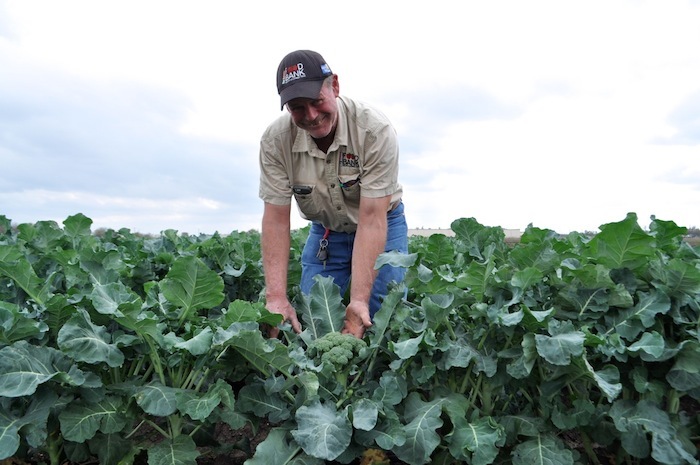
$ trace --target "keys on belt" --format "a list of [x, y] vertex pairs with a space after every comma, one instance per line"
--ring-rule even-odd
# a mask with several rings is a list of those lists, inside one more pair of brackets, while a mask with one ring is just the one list
[[323, 262], [324, 270], [327, 261], [329, 257], [329, 253], [327, 248], [328, 244], [328, 237], [330, 233], [330, 229], [326, 228], [324, 234], [322, 238], [319, 242], [319, 248], [317, 252], [316, 256], [319, 260], [319, 261]]

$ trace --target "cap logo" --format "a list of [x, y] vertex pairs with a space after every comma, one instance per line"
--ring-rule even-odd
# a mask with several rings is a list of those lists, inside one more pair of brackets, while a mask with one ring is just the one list
[[304, 67], [303, 63], [298, 63], [288, 67], [283, 71], [282, 81], [282, 85], [288, 84], [289, 82], [306, 77], [306, 75], [304, 71]]

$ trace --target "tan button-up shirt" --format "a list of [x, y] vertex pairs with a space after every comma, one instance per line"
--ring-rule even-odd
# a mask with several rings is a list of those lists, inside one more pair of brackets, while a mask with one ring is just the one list
[[360, 197], [376, 198], [392, 195], [390, 210], [401, 200], [402, 188], [398, 181], [398, 167], [399, 151], [396, 133], [388, 119], [380, 112], [366, 105], [342, 96], [337, 98], [338, 106], [338, 122], [334, 139], [327, 154], [319, 150], [308, 132], [298, 129], [288, 112], [268, 126], [261, 139], [260, 156], [260, 181], [259, 196], [263, 201], [277, 205], [288, 205], [294, 196], [302, 217], [320, 223], [333, 231], [354, 232], [358, 223]]

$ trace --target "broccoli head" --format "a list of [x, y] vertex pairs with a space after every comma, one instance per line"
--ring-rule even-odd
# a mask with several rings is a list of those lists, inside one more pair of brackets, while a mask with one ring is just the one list
[[315, 360], [319, 360], [325, 364], [331, 364], [336, 370], [340, 370], [344, 368], [360, 355], [361, 350], [367, 346], [364, 341], [350, 334], [343, 334], [339, 332], [331, 332], [311, 342], [308, 347], [307, 355]]

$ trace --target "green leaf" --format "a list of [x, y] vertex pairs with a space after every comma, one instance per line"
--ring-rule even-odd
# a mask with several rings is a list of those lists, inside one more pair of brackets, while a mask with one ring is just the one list
[[572, 322], [558, 323], [555, 319], [549, 322], [549, 331], [552, 336], [542, 335], [535, 335], [535, 341], [538, 354], [550, 363], [557, 365], [564, 366], [569, 365], [571, 361], [571, 357], [579, 357], [583, 352], [583, 346], [585, 339], [585, 335], [580, 331], [574, 331]]
[[[648, 455], [648, 443], [643, 432], [651, 433], [652, 439], [651, 443], [652, 457], [659, 462], [668, 464], [691, 463], [696, 463], [692, 453], [688, 451], [679, 437], [676, 429], [672, 424], [668, 414], [651, 403], [643, 400], [637, 403], [626, 400], [617, 400], [610, 410], [609, 415], [616, 427], [622, 433], [622, 445], [629, 454], [635, 457], [644, 458]], [[640, 447], [641, 440], [645, 442]]]
[[318, 275], [314, 277], [315, 282], [312, 287], [309, 295], [302, 295], [301, 318], [305, 329], [310, 332], [314, 339], [320, 338], [326, 334], [333, 332], [339, 332], [343, 329], [345, 314], [345, 308], [342, 302], [342, 298], [339, 287], [335, 284], [332, 277], [325, 277]]
[[435, 330], [438, 330], [440, 326], [447, 323], [446, 319], [454, 309], [453, 303], [455, 299], [453, 294], [433, 294], [422, 299], [421, 306], [424, 311], [425, 317], [429, 327]]
[[379, 414], [379, 409], [377, 403], [368, 399], [361, 398], [352, 403], [352, 421], [353, 427], [359, 430], [370, 431], [376, 426]]
[[217, 383], [205, 393], [200, 393], [192, 391], [180, 391], [176, 393], [176, 397], [179, 411], [187, 415], [194, 420], [201, 421], [205, 421], [212, 413], [223, 401], [227, 404], [227, 408], [233, 408], [233, 394], [231, 386], [222, 382], [224, 380], [217, 380]]
[[195, 443], [191, 437], [186, 435], [181, 435], [171, 439], [166, 439], [150, 448], [148, 452], [148, 465], [197, 465], [196, 459], [200, 455], [196, 448]]
[[72, 238], [77, 238], [91, 235], [91, 230], [92, 220], [83, 214], [79, 213], [69, 217], [63, 221], [65, 235]]
[[549, 436], [543, 436], [539, 435], [531, 440], [518, 444], [513, 451], [513, 465], [530, 465], [534, 464], [545, 465], [574, 465], [573, 453], [565, 447], [559, 439]]
[[257, 324], [245, 323], [236, 323], [229, 328], [229, 332], [233, 335], [228, 340], [228, 344], [236, 349], [238, 353], [244, 357], [257, 371], [267, 377], [273, 375], [277, 371], [288, 375], [290, 367], [295, 363], [289, 355], [288, 349], [277, 339], [270, 339], [264, 338], [258, 328]]
[[673, 388], [682, 392], [686, 392], [700, 387], [700, 346], [697, 344], [687, 344], [678, 355], [674, 364], [666, 376], [667, 381]]
[[153, 415], [166, 417], [176, 412], [177, 408], [177, 400], [176, 393], [180, 391], [175, 388], [164, 386], [157, 382], [153, 382], [143, 386], [136, 387], [134, 396], [138, 405], [147, 413]]
[[229, 304], [229, 306], [222, 320], [222, 325], [228, 326], [234, 323], [241, 322], [257, 322], [261, 317], [261, 309], [255, 303], [241, 300], [235, 300]]
[[684, 443], [680, 441], [676, 434], [672, 435], [662, 433], [652, 435], [652, 451], [651, 455], [657, 462], [667, 464], [672, 464], [685, 463], [698, 465], [697, 454], [697, 450], [692, 442], [686, 448]]
[[104, 362], [111, 367], [120, 367], [124, 362], [124, 355], [111, 341], [111, 336], [106, 327], [93, 324], [87, 311], [80, 308], [58, 332], [57, 343], [62, 351], [77, 361], [93, 364]]
[[645, 328], [648, 328], [654, 325], [657, 319], [657, 314], [665, 314], [670, 310], [671, 304], [669, 296], [663, 292], [657, 291], [653, 291], [649, 293], [640, 292], [638, 293], [639, 301], [631, 310], [634, 316], [641, 321]]
[[454, 241], [451, 240], [446, 236], [442, 234], [433, 234], [427, 239], [425, 259], [428, 263], [436, 264], [447, 264], [452, 262], [454, 258]]
[[0, 460], [12, 457], [19, 448], [20, 442], [19, 430], [23, 425], [20, 418], [14, 416], [4, 408], [2, 403], [0, 403]]
[[29, 262], [17, 246], [0, 244], [0, 275], [4, 275], [15, 281], [16, 284], [26, 292], [28, 296], [38, 304], [43, 306], [50, 296], [48, 281], [40, 279], [37, 275]]
[[280, 422], [289, 418], [291, 413], [289, 404], [276, 395], [271, 395], [267, 393], [262, 385], [258, 384], [245, 385], [239, 392], [236, 405], [237, 409], [245, 413], [254, 413], [259, 416], [267, 416], [272, 422]]
[[8, 458], [16, 452], [20, 444], [20, 438], [19, 431], [25, 428], [31, 429], [31, 433], [25, 434], [25, 440], [30, 447], [38, 448], [46, 443], [48, 418], [51, 411], [55, 406], [58, 400], [58, 395], [52, 391], [39, 389], [24, 413], [7, 409], [3, 405], [11, 406], [9, 402], [5, 403], [0, 400], [0, 459]]
[[19, 397], [34, 394], [39, 385], [55, 378], [74, 386], [78, 386], [88, 382], [94, 385], [95, 381], [73, 365], [69, 358], [59, 351], [50, 347], [39, 347], [31, 345], [25, 341], [19, 341], [14, 344], [0, 349], [0, 396], [11, 397]]
[[628, 340], [634, 340], [646, 328], [651, 328], [656, 322], [657, 314], [667, 314], [671, 307], [671, 302], [669, 296], [664, 292], [657, 290], [653, 290], [649, 293], [638, 291], [638, 302], [633, 308], [622, 310], [612, 321], [606, 335], [616, 333]]
[[468, 266], [465, 272], [461, 274], [457, 277], [456, 285], [461, 288], [469, 290], [479, 302], [483, 299], [488, 288], [488, 284], [492, 276], [495, 267], [492, 262], [480, 263], [473, 261]]
[[178, 349], [183, 349], [196, 356], [203, 355], [209, 352], [212, 346], [213, 334], [210, 327], [205, 327], [194, 336], [187, 340], [183, 340], [175, 344], [174, 347]]
[[655, 263], [649, 270], [654, 279], [654, 284], [671, 295], [676, 296], [680, 296], [684, 294], [693, 295], [700, 293], [700, 268], [695, 264], [689, 261], [678, 258], [673, 258], [664, 266], [659, 262]]
[[374, 315], [373, 324], [367, 331], [369, 335], [370, 347], [376, 347], [382, 344], [386, 333], [390, 331], [391, 325], [395, 323], [394, 317], [396, 310], [401, 304], [404, 294], [405, 288], [401, 286], [390, 291], [385, 298], [378, 312]]
[[611, 402], [618, 397], [622, 390], [622, 385], [620, 382], [620, 377], [618, 368], [613, 365], [609, 365], [598, 371], [595, 371], [588, 361], [584, 358], [586, 368], [596, 384], [606, 396], [609, 402]]
[[374, 268], [378, 269], [385, 265], [388, 265], [394, 267], [400, 267], [407, 268], [413, 265], [417, 259], [417, 254], [408, 254], [395, 251], [381, 253], [378, 257]]
[[166, 276], [160, 283], [160, 287], [167, 300], [182, 309], [182, 320], [186, 320], [191, 313], [198, 310], [213, 307], [220, 304], [224, 298], [223, 290], [224, 286], [222, 278], [215, 272], [208, 268], [202, 260], [193, 256], [184, 256], [177, 259]]
[[501, 227], [486, 227], [480, 224], [473, 218], [461, 218], [451, 222], [451, 228], [454, 232], [457, 239], [463, 243], [471, 256], [481, 260], [487, 259], [488, 257], [496, 247], [505, 247], [505, 233]]
[[582, 399], [577, 399], [572, 402], [572, 406], [569, 408], [560, 403], [555, 404], [551, 417], [552, 422], [559, 430], [572, 430], [578, 427], [590, 426], [591, 419], [596, 412], [596, 408], [591, 401]]
[[35, 338], [39, 338], [48, 331], [48, 325], [42, 321], [37, 320], [33, 318], [17, 305], [7, 302], [0, 302], [0, 345], [9, 345], [16, 341]]
[[96, 311], [105, 315], [114, 315], [118, 317], [124, 316], [124, 310], [129, 314], [139, 310], [142, 305], [142, 301], [140, 297], [134, 293], [121, 282], [102, 284], [96, 282], [92, 291], [89, 297]]
[[521, 270], [516, 271], [513, 276], [511, 280], [511, 285], [524, 290], [532, 286], [541, 281], [543, 277], [543, 273], [536, 268], [529, 267]]
[[326, 460], [333, 460], [343, 453], [350, 444], [352, 433], [352, 426], [347, 414], [347, 410], [337, 411], [331, 403], [322, 404], [317, 401], [310, 405], [300, 407], [296, 413], [297, 429], [292, 431], [292, 436], [305, 452], [313, 457]]
[[389, 342], [390, 347], [397, 357], [403, 360], [409, 359], [417, 354], [420, 348], [420, 345], [423, 339], [423, 334], [414, 338], [410, 338], [403, 340], [395, 342]]
[[133, 442], [123, 438], [117, 434], [98, 434], [89, 443], [90, 451], [98, 456], [101, 465], [114, 465], [132, 463], [134, 462], [134, 457], [138, 451]]
[[634, 269], [645, 264], [655, 255], [654, 238], [643, 231], [637, 223], [637, 215], [629, 212], [626, 219], [620, 222], [606, 224], [599, 227], [601, 231], [590, 241], [589, 245], [595, 259], [610, 268], [626, 268]]
[[121, 431], [130, 419], [125, 412], [123, 402], [117, 398], [107, 398], [97, 403], [71, 403], [65, 410], [60, 413], [59, 418], [62, 435], [68, 440], [80, 443], [92, 438], [98, 430], [106, 434], [115, 433]]
[[304, 464], [309, 465], [322, 465], [325, 461], [302, 454], [299, 445], [291, 438], [288, 430], [281, 428], [273, 428], [268, 434], [264, 441], [258, 444], [255, 450], [255, 455], [246, 461], [246, 465], [300, 465]]
[[470, 344], [466, 338], [461, 337], [454, 341], [449, 341], [443, 356], [437, 361], [436, 366], [441, 370], [446, 371], [454, 367], [467, 368], [474, 360], [476, 367], [476, 371], [481, 371], [486, 373], [489, 377], [494, 375], [497, 367], [489, 360], [480, 353]]
[[684, 235], [688, 233], [688, 228], [678, 226], [674, 221], [665, 221], [655, 218], [654, 218], [649, 227], [655, 238], [659, 247], [663, 249], [672, 248], [677, 248]]
[[407, 398], [404, 408], [404, 419], [409, 422], [404, 427], [406, 440], [403, 445], [394, 447], [393, 452], [402, 460], [412, 465], [423, 464], [428, 462], [432, 453], [442, 441], [437, 431], [443, 424], [441, 417], [443, 400], [439, 399], [425, 403], [417, 392], [412, 392]]
[[529, 333], [524, 335], [521, 343], [522, 351], [519, 357], [507, 365], [507, 373], [515, 379], [525, 379], [530, 375], [537, 359], [537, 353], [535, 339], [535, 334]]
[[628, 347], [628, 352], [642, 352], [648, 354], [654, 358], [660, 358], [664, 353], [665, 343], [662, 335], [655, 331], [651, 332], [645, 332], [639, 340]]
[[455, 424], [453, 433], [449, 440], [449, 447], [451, 455], [458, 459], [463, 460], [473, 465], [487, 465], [493, 463], [499, 451], [499, 446], [503, 445], [505, 441], [505, 436], [503, 428], [490, 417], [484, 417], [470, 423], [463, 419], [458, 420]]
[[[398, 405], [407, 396], [407, 383], [405, 378], [392, 371], [388, 370], [382, 373], [379, 383], [379, 388], [375, 389], [372, 394], [372, 400], [381, 405], [386, 405], [387, 407], [391, 407]], [[390, 410], [394, 410], [391, 408], [387, 409]]]

